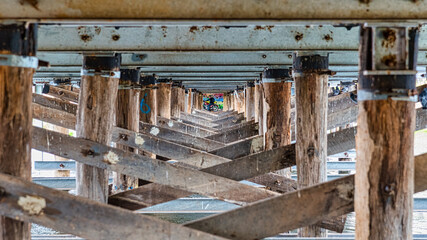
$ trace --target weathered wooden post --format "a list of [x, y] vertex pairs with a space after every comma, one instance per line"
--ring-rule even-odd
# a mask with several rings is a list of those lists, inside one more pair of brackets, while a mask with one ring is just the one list
[[227, 93], [223, 93], [223, 111], [228, 111], [229, 109], [229, 95]]
[[157, 116], [157, 106], [156, 108], [157, 100], [156, 102], [157, 96], [157, 92], [156, 81], [154, 77], [152, 76], [144, 76], [142, 77], [141, 78], [141, 83], [143, 86], [143, 90], [140, 91], [139, 106], [139, 117], [140, 121], [154, 125], [156, 124]]
[[260, 80], [258, 80], [256, 81], [255, 82], [255, 121], [258, 122], [259, 130], [259, 135], [263, 135], [264, 134], [263, 125], [263, 108], [264, 100], [263, 89]]
[[180, 103], [184, 100], [182, 95], [181, 92], [182, 86], [182, 82], [178, 82], [174, 81], [172, 84], [171, 91], [171, 116], [177, 118], [181, 117], [180, 116], [181, 107], [182, 103]]
[[230, 97], [229, 98], [230, 105], [229, 109], [232, 110], [236, 111], [235, 104], [235, 100], [234, 91], [231, 91], [229, 94]]
[[203, 109], [203, 103], [204, 105], [203, 98], [203, 94], [202, 92], [198, 92], [198, 96], [197, 94], [198, 99], [197, 101], [198, 105], [198, 109], [201, 109], [199, 110]]
[[415, 102], [417, 98], [415, 87], [418, 44], [418, 29], [393, 26], [395, 27], [360, 27], [360, 59], [358, 92], [357, 96], [359, 108], [356, 143], [357, 157], [355, 185], [356, 239], [412, 239], [412, 222], [414, 179], [414, 141], [415, 119]]
[[192, 109], [198, 109], [198, 93], [196, 89], [192, 89]]
[[239, 113], [240, 113], [244, 112], [245, 108], [245, 91], [244, 93], [243, 89], [238, 88], [235, 92], [234, 90], [234, 109]]
[[254, 81], [249, 81], [251, 82], [247, 82], [247, 85], [245, 89], [245, 114], [247, 121], [254, 120], [255, 120], [255, 88]]
[[[80, 87], [79, 104], [76, 122], [76, 133], [77, 137], [88, 139], [105, 145], [109, 145], [111, 140], [111, 130], [114, 124], [115, 114], [115, 107], [117, 99], [118, 86], [120, 75], [120, 66], [121, 58], [118, 54], [106, 56], [84, 56], [81, 81]], [[108, 171], [98, 168], [80, 163], [76, 163], [76, 182], [77, 194], [97, 201], [106, 203], [108, 196]]]
[[158, 80], [156, 95], [157, 94], [156, 104], [157, 112], [158, 116], [169, 119], [171, 118], [171, 90], [172, 82], [168, 80]]
[[179, 92], [179, 108], [180, 112], [185, 112], [186, 110], [186, 99], [187, 99], [186, 95], [186, 91], [183, 85], [181, 84], [180, 83]]
[[187, 89], [186, 92], [186, 107], [185, 112], [189, 114], [191, 114], [193, 104], [192, 89]]
[[[128, 89], [119, 89], [117, 98], [116, 121], [116, 126], [122, 128], [131, 130], [137, 132], [139, 131], [140, 94], [140, 90]], [[138, 178], [132, 177], [122, 174], [114, 172], [113, 183], [113, 193], [116, 193], [138, 187]], [[121, 69], [120, 74], [121, 72], [119, 85], [125, 87], [131, 87], [139, 84], [140, 80], [140, 71], [137, 69]], [[130, 152], [134, 152], [134, 149], [126, 146], [118, 145], [117, 144], [117, 148], [127, 150]]]
[[[326, 181], [327, 174], [326, 170], [327, 152], [327, 126], [328, 96], [327, 92], [328, 86], [328, 56], [323, 56], [316, 54], [308, 54], [299, 53], [294, 54], [293, 65], [293, 75], [295, 83], [296, 111], [296, 157], [298, 180], [298, 188], [303, 188], [317, 184]], [[316, 226], [309, 226], [300, 229], [299, 235], [303, 237], [326, 237], [326, 231]]]
[[[32, 117], [31, 113], [32, 89], [32, 78], [39, 61], [34, 56], [36, 55], [37, 29], [37, 24], [17, 23], [0, 25], [0, 172], [16, 176], [31, 181], [31, 139]], [[0, 239], [31, 239], [30, 224], [14, 220], [6, 217], [0, 216]]]

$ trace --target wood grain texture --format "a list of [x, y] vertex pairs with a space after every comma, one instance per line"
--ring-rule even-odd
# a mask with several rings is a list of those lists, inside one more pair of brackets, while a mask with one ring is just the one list
[[[122, 90], [118, 90], [116, 110], [116, 126], [122, 128], [138, 132], [139, 128], [140, 108], [139, 110], [140, 95], [139, 97], [140, 91], [138, 90], [124, 89]], [[131, 189], [138, 187], [138, 180], [137, 178], [114, 172], [113, 175], [113, 187], [112, 192], [115, 193], [126, 190]], [[135, 149], [127, 146], [118, 145], [115, 147], [131, 152], [135, 152]]]
[[[0, 66], [0, 172], [19, 177], [26, 180], [31, 180], [31, 129], [32, 125], [31, 108], [31, 96], [32, 78], [34, 69]], [[30, 239], [30, 224], [15, 220], [4, 216], [0, 216], [0, 239], [15, 240]]]
[[[156, 124], [157, 114], [157, 109], [156, 105], [157, 93], [156, 94], [157, 89], [153, 89], [155, 85], [148, 85], [146, 89], [142, 90], [141, 90], [140, 94], [139, 105], [139, 111], [140, 121], [145, 122], [151, 124]], [[144, 112], [141, 111], [141, 101], [144, 100], [143, 108]], [[147, 105], [150, 109], [149, 113], [148, 110]]]
[[[133, 213], [130, 211], [114, 207], [81, 197], [71, 195], [67, 193], [41, 186], [19, 178], [4, 174], [0, 174], [0, 187], [4, 190], [6, 194], [2, 199], [0, 206], [0, 214], [28, 222], [33, 222], [54, 229], [61, 232], [75, 235], [87, 239], [164, 239], [223, 239], [200, 231], [195, 231], [179, 225], [159, 220], [157, 218]], [[33, 200], [32, 208], [23, 208], [21, 198]], [[41, 204], [36, 205], [42, 202], [46, 205]]]
[[[115, 107], [117, 99], [117, 95], [119, 79], [115, 78], [107, 78], [99, 76], [82, 76], [80, 88], [80, 94], [76, 125], [76, 136], [82, 138], [88, 139], [106, 145], [110, 144], [111, 138], [111, 131], [114, 125], [115, 113]], [[88, 198], [94, 200], [106, 203], [108, 195], [108, 172], [104, 169], [94, 167], [79, 163], [76, 163], [76, 186], [77, 194]]]
[[[296, 157], [298, 184], [299, 189], [311, 186], [323, 182], [327, 180], [327, 171], [326, 167], [327, 155], [327, 128], [328, 98], [327, 92], [328, 86], [328, 76], [314, 73], [305, 73], [300, 76], [294, 78], [295, 82], [296, 104]], [[299, 236], [304, 237], [326, 237], [326, 232], [317, 226], [308, 226], [299, 230]]]
[[387, 100], [378, 100], [376, 101], [364, 101], [359, 104], [358, 129], [356, 140], [356, 148], [358, 159], [356, 166], [356, 197], [355, 201], [356, 219], [356, 238], [361, 239], [412, 239], [412, 220], [414, 177], [414, 155], [415, 103], [411, 102]]
[[245, 114], [247, 121], [254, 120], [255, 120], [255, 87], [246, 87], [245, 92]]
[[171, 116], [178, 118], [180, 117], [181, 107], [181, 101], [183, 101], [184, 100], [182, 95], [181, 94], [181, 88], [177, 87], [172, 87], [171, 90]]
[[156, 91], [156, 100], [157, 116], [160, 116], [164, 118], [170, 119], [171, 117], [171, 84], [169, 83], [160, 83], [155, 85], [159, 88]]

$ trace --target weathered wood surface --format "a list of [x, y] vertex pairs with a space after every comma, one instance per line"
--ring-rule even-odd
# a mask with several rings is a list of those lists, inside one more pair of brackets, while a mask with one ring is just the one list
[[[33, 69], [16, 67], [0, 66], [0, 172], [19, 177], [26, 180], [31, 180], [31, 128], [32, 124], [31, 113], [31, 96]], [[0, 239], [31, 239], [30, 226], [28, 223], [21, 222], [11, 218], [0, 216]], [[0, 53], [9, 54], [0, 51]]]
[[207, 138], [213, 140], [227, 144], [233, 142], [246, 138], [256, 135], [258, 135], [258, 124], [253, 122], [246, 124], [242, 127], [235, 129], [235, 128], [224, 132], [208, 136]]
[[414, 175], [414, 142], [415, 120], [415, 103], [404, 101], [396, 101], [391, 100], [364, 101], [359, 103], [358, 130], [356, 139], [357, 151], [356, 175], [355, 210], [357, 216], [356, 221], [356, 237], [362, 239], [385, 239], [389, 238], [400, 239], [412, 239], [412, 220]]
[[68, 233], [88, 239], [222, 239], [211, 235], [184, 227], [180, 225], [158, 220], [157, 218], [133, 213], [129, 211], [99, 203], [95, 201], [71, 195], [61, 191], [55, 190], [35, 184], [25, 180], [0, 173], [0, 187], [3, 193], [2, 200], [0, 204], [0, 213], [12, 218], [28, 222], [33, 222], [56, 230], [64, 233]]
[[352, 211], [353, 205], [354, 175], [346, 177], [289, 193], [270, 199], [262, 201], [240, 208], [185, 224], [185, 226], [211, 233], [217, 235], [232, 239], [259, 239], [271, 236], [301, 227], [314, 224], [328, 217], [337, 217]]
[[182, 121], [182, 122], [190, 124], [197, 126], [206, 127], [204, 128], [212, 129], [219, 126], [217, 124], [210, 121], [200, 117], [182, 113], [180, 117], [181, 118], [174, 117], [173, 119]]
[[33, 93], [32, 96], [32, 102], [40, 105], [54, 109], [61, 110], [75, 115], [77, 112], [77, 104], [64, 100], [58, 98], [48, 97], [49, 96]]
[[146, 123], [140, 122], [139, 125], [139, 132], [147, 134], [151, 134], [159, 138], [176, 143], [182, 145], [200, 150], [207, 151], [212, 151], [210, 150], [221, 148], [225, 146], [225, 144], [212, 140], [195, 136], [177, 131], [170, 129], [157, 126]]
[[171, 118], [171, 83], [158, 83], [160, 84], [156, 84], [157, 88], [156, 93], [156, 104], [157, 112], [158, 116], [160, 116], [164, 118], [169, 119]]
[[244, 113], [237, 113], [235, 112], [231, 114], [228, 114], [220, 116], [213, 117], [210, 119], [216, 123], [221, 123], [227, 121], [231, 119], [236, 120], [240, 120], [244, 119]]
[[231, 143], [226, 146], [210, 151], [209, 153], [226, 158], [230, 159], [234, 159], [250, 155], [251, 154], [263, 151], [264, 149], [264, 145], [263, 136], [256, 135], [258, 136], [253, 136], [242, 140]]
[[32, 113], [32, 117], [39, 120], [56, 125], [66, 128], [74, 130], [76, 125], [76, 116], [73, 114], [63, 111], [47, 107], [34, 103], [31, 105]]
[[263, 120], [264, 114], [263, 116], [264, 109], [263, 111], [264, 103], [264, 97], [263, 86], [260, 84], [255, 86], [256, 90], [255, 98], [256, 104], [257, 106], [256, 111], [258, 111], [256, 116], [257, 120], [254, 122], [258, 122], [259, 128], [259, 133], [260, 135], [264, 135], [264, 129]]
[[200, 128], [202, 128], [210, 131], [217, 132], [218, 130], [219, 129], [215, 129], [214, 126], [218, 126], [216, 124], [205, 122], [200, 121], [199, 123], [193, 121], [182, 119], [184, 118], [179, 119], [174, 117], [170, 118], [170, 119], [187, 124]]
[[171, 90], [171, 116], [173, 117], [180, 118], [181, 106], [181, 102], [184, 101], [184, 97], [181, 92], [181, 88], [177, 87], [172, 87]]
[[234, 109], [239, 113], [243, 113], [245, 110], [245, 95], [244, 91], [235, 91], [234, 94]]
[[[139, 122], [140, 114], [139, 103], [140, 101], [139, 90], [123, 89], [118, 90], [116, 108], [116, 127], [122, 128], [137, 132], [139, 131]], [[138, 179], [133, 177], [118, 173], [114, 171], [113, 178], [113, 185], [112, 192], [115, 193], [138, 187]], [[134, 148], [126, 147], [128, 146], [117, 145], [116, 147], [123, 150], [131, 152], [135, 152]]]
[[201, 137], [206, 137], [215, 134], [215, 132], [213, 131], [191, 125], [176, 121], [172, 119], [168, 119], [160, 117], [157, 117], [157, 125], [161, 127], [167, 128], [185, 133], [190, 134], [194, 136]]
[[225, 133], [225, 132], [241, 128], [245, 126], [251, 125], [255, 122], [253, 121], [248, 121], [246, 122], [238, 123], [231, 126], [222, 128], [223, 129], [219, 129], [218, 128], [217, 133]]
[[[245, 123], [247, 122], [245, 118], [243, 113], [236, 115], [227, 117], [214, 121], [218, 126], [214, 127], [215, 128], [221, 130], [238, 125], [239, 124]], [[253, 119], [248, 122], [250, 122], [254, 121], [254, 119]]]
[[192, 92], [191, 94], [192, 90], [188, 88], [186, 96], [186, 100], [185, 103], [186, 103], [184, 112], [190, 114], [191, 114], [192, 104], [193, 104], [192, 99]]
[[[295, 85], [296, 113], [296, 157], [298, 184], [299, 189], [311, 186], [323, 182], [327, 180], [327, 171], [326, 167], [327, 155], [327, 129], [328, 97], [327, 93], [328, 85], [328, 76], [315, 73], [304, 72], [303, 74], [294, 77]], [[310, 226], [299, 229], [299, 236], [304, 237], [326, 237], [326, 232], [316, 226]], [[320, 61], [314, 56], [310, 56], [310, 59]]]
[[231, 201], [235, 203], [243, 204], [278, 195], [276, 193], [250, 186], [225, 178], [216, 176], [188, 168], [177, 166], [160, 160], [154, 159], [106, 146], [92, 141], [79, 138], [75, 138], [35, 127], [33, 127], [33, 140], [35, 149], [63, 157], [69, 158], [95, 167], [118, 172], [143, 179], [152, 182], [187, 191], [190, 193], [195, 193], [226, 201]]
[[[156, 86], [153, 84], [146, 86], [146, 89], [140, 91], [139, 107], [140, 121], [145, 122], [151, 124], [156, 124], [157, 114], [157, 109], [156, 105], [157, 93], [156, 94], [157, 89], [153, 88]], [[142, 109], [144, 112], [141, 111], [141, 103], [143, 100], [143, 104], [144, 102]], [[148, 106], [150, 110], [149, 112], [148, 110]]]
[[[220, 214], [185, 224], [187, 226], [207, 232], [233, 239], [257, 239], [275, 235], [279, 233], [314, 224], [323, 219], [340, 216], [352, 212], [354, 208], [354, 175], [350, 175], [345, 177], [313, 186], [266, 200], [251, 204], [247, 206]], [[423, 174], [427, 173], [427, 154], [423, 154], [415, 157], [415, 184], [414, 188], [416, 192], [427, 190], [426, 180]]]
[[[82, 76], [80, 86], [80, 94], [78, 111], [76, 119], [76, 136], [94, 141], [106, 145], [110, 144], [111, 138], [111, 131], [113, 127], [115, 119], [115, 104], [116, 106], [119, 78], [109, 78], [98, 76]], [[104, 169], [96, 167], [92, 165], [86, 165], [82, 163], [76, 163], [76, 190], [78, 195], [86, 197], [90, 199], [106, 203], [108, 196], [108, 172]]]
[[151, 129], [149, 134], [142, 133], [138, 133], [124, 129], [119, 128], [115, 128], [112, 134], [112, 141], [121, 144], [140, 149], [141, 150], [153, 153], [160, 156], [183, 162], [189, 165], [195, 166], [199, 168], [205, 168], [225, 162], [230, 160], [203, 151], [188, 147], [168, 141], [158, 138], [155, 134], [159, 130], [155, 127]]
[[255, 88], [254, 86], [250, 87], [248, 85], [245, 90], [245, 95], [246, 93], [245, 99], [246, 103], [245, 104], [245, 112], [247, 121], [254, 120], [255, 120]]
[[56, 87], [51, 85], [49, 85], [49, 92], [46, 94], [54, 96], [61, 99], [68, 101], [75, 102], [77, 103], [79, 100], [79, 93], [73, 92], [75, 91], [70, 91], [65, 89]]

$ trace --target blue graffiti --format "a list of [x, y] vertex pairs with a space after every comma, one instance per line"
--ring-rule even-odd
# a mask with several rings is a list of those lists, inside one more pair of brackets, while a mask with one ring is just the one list
[[[140, 109], [142, 113], [146, 114], [150, 113], [151, 109], [148, 104], [144, 103], [144, 100], [146, 99], [142, 98], [140, 105]], [[144, 107], [145, 105], [147, 110], [144, 110]], [[145, 93], [145, 97], [147, 97], [147, 93]]]

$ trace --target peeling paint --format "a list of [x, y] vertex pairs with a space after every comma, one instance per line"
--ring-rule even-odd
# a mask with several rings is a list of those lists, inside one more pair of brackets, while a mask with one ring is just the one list
[[150, 131], [150, 134], [156, 136], [157, 136], [160, 131], [157, 127], [153, 127]]
[[20, 196], [18, 201], [18, 205], [21, 206], [23, 210], [27, 212], [31, 215], [39, 215], [43, 213], [42, 211], [46, 206], [46, 200], [43, 198], [36, 196], [31, 196], [27, 195], [24, 197]]
[[138, 135], [140, 134], [135, 134], [135, 143], [138, 145], [142, 145], [146, 142], [145, 141], [141, 136]]
[[111, 151], [110, 151], [105, 155], [104, 156], [103, 162], [104, 162], [111, 165], [117, 164], [120, 160], [118, 156], [118, 155]]

